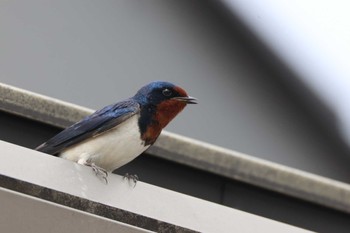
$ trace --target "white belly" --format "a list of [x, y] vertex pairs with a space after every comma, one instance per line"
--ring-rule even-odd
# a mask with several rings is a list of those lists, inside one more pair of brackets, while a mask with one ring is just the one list
[[64, 151], [60, 155], [60, 157], [77, 162], [82, 160], [94, 163], [98, 166], [108, 171], [112, 171], [124, 165], [134, 159], [148, 148], [149, 146], [145, 146], [141, 139], [138, 124], [138, 114], [130, 118], [116, 127], [96, 137], [84, 141]]

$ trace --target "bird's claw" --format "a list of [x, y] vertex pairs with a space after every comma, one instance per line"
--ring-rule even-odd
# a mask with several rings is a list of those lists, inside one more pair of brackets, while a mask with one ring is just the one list
[[128, 181], [132, 180], [134, 183], [134, 188], [136, 185], [137, 181], [139, 181], [139, 177], [135, 174], [134, 175], [132, 174], [126, 173], [123, 178], [126, 179], [128, 179]]
[[104, 169], [98, 166], [93, 163], [91, 164], [90, 165], [92, 169], [95, 173], [95, 175], [104, 180], [107, 185], [108, 183], [108, 178], [107, 180], [108, 174], [108, 172]]

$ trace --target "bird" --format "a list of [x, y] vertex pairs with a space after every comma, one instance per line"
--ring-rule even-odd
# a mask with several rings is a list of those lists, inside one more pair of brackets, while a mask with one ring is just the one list
[[[140, 88], [136, 94], [132, 97], [116, 103], [106, 106], [65, 129], [36, 148], [37, 151], [57, 156], [92, 168], [94, 172], [108, 183], [107, 179], [108, 173], [113, 171], [130, 162], [137, 157], [154, 144], [163, 129], [184, 109], [187, 104], [197, 104], [197, 99], [188, 95], [184, 89], [172, 83], [164, 81], [154, 81]], [[138, 175], [130, 175], [127, 173], [124, 178], [132, 179], [135, 183], [139, 180]]]

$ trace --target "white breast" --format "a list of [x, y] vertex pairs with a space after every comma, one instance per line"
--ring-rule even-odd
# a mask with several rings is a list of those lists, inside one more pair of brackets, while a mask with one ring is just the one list
[[84, 141], [66, 150], [60, 154], [60, 157], [77, 162], [83, 160], [95, 163], [96, 165], [109, 171], [112, 171], [124, 165], [134, 159], [148, 148], [149, 146], [144, 146], [144, 142], [141, 139], [138, 124], [139, 115], [134, 115], [126, 121], [114, 128], [96, 137]]

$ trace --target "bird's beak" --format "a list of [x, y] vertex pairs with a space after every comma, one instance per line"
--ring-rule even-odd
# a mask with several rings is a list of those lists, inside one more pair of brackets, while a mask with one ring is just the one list
[[183, 102], [185, 102], [187, 104], [196, 104], [198, 103], [196, 98], [188, 96], [186, 97], [175, 97], [171, 99], [177, 100]]

